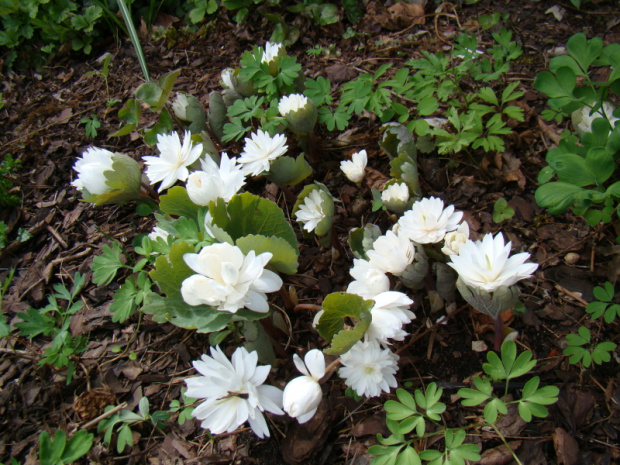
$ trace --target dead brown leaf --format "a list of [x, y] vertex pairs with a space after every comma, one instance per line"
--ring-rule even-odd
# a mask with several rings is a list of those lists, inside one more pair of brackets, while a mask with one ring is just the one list
[[563, 429], [561, 428], [556, 428], [553, 437], [553, 441], [558, 463], [560, 465], [576, 465], [579, 461], [579, 446], [576, 440]]

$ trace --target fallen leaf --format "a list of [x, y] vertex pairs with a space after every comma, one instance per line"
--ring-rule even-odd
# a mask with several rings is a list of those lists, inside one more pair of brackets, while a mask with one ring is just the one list
[[576, 465], [579, 461], [579, 446], [576, 440], [563, 429], [561, 428], [556, 428], [553, 434], [553, 441], [558, 464], [567, 465]]

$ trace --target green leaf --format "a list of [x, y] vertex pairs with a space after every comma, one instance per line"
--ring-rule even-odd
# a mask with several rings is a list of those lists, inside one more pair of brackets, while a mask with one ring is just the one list
[[163, 212], [175, 216], [184, 216], [190, 218], [197, 218], [197, 213], [200, 207], [192, 202], [185, 188], [181, 186], [175, 186], [167, 190], [166, 194], [160, 197], [160, 207]]
[[48, 431], [43, 431], [40, 435], [39, 459], [42, 465], [56, 465], [61, 463], [62, 453], [66, 444], [66, 433], [62, 430], [57, 430], [52, 440], [47, 432]]
[[250, 250], [254, 250], [257, 255], [266, 252], [270, 252], [273, 256], [267, 264], [277, 270], [286, 274], [293, 274], [297, 273], [298, 265], [298, 251], [291, 246], [286, 240], [280, 237], [273, 236], [269, 237], [260, 235], [249, 234], [238, 239], [235, 244], [240, 248], [243, 253], [247, 255]]
[[584, 190], [582, 187], [566, 182], [551, 182], [538, 187], [535, 193], [535, 198], [538, 205], [549, 210], [550, 213], [556, 215], [562, 213], [574, 204], [575, 200]]
[[432, 97], [426, 97], [421, 99], [416, 108], [419, 115], [422, 116], [426, 116], [431, 115], [437, 111], [439, 107], [439, 103], [436, 98]]
[[290, 224], [286, 219], [282, 210], [273, 202], [267, 199], [259, 197], [250, 193], [244, 193], [233, 196], [227, 205], [222, 199], [210, 203], [209, 210], [213, 219], [213, 223], [228, 233], [234, 241], [244, 236], [252, 234], [268, 237], [274, 236], [286, 240], [295, 251], [299, 250], [295, 233]]
[[[217, 311], [212, 307], [204, 305], [196, 306], [190, 306], [184, 302], [180, 294], [165, 298], [155, 293], [151, 293], [146, 296], [142, 311], [147, 314], [151, 315], [153, 320], [158, 323], [164, 323], [169, 322], [177, 326], [188, 329], [195, 329], [199, 332], [204, 333], [219, 331], [227, 327], [229, 323], [235, 314]], [[239, 316], [246, 314], [238, 312]], [[264, 318], [267, 314], [261, 314]]]
[[279, 157], [272, 162], [267, 177], [270, 181], [281, 187], [286, 185], [293, 186], [298, 184], [312, 174], [312, 168], [306, 160], [303, 154], [301, 154], [295, 159], [288, 156], [283, 156]]
[[183, 255], [187, 253], [195, 253], [194, 248], [184, 242], [180, 242], [171, 245], [169, 256], [161, 256], [157, 258], [155, 265], [155, 269], [150, 272], [149, 275], [163, 293], [170, 297], [179, 295], [182, 281], [195, 273], [187, 265], [183, 259]]
[[584, 73], [587, 73], [589, 66], [593, 63], [603, 50], [603, 42], [601, 38], [595, 37], [588, 41], [584, 33], [577, 33], [570, 37], [566, 43], [566, 47], [570, 55], [580, 66]]
[[68, 464], [74, 462], [84, 455], [91, 449], [94, 435], [85, 430], [78, 430], [69, 440], [62, 454], [62, 463]]
[[[332, 350], [328, 353], [336, 355], [344, 353], [350, 349], [365, 333], [371, 321], [371, 316], [370, 311], [374, 305], [373, 300], [365, 300], [358, 295], [340, 292], [328, 294], [325, 299], [322, 306], [324, 311], [316, 328], [327, 343], [332, 343]], [[349, 330], [344, 329], [345, 321], [348, 317], [356, 322], [354, 328]]]
[[51, 335], [56, 330], [56, 323], [55, 319], [46, 314], [42, 313], [38, 310], [33, 308], [29, 308], [26, 313], [18, 313], [18, 317], [25, 321], [15, 323], [15, 327], [21, 331], [22, 335], [31, 339], [40, 334], [47, 336]]

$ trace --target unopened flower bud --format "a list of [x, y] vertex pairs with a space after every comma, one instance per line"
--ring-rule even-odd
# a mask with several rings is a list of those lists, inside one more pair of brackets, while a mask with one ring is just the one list
[[401, 183], [393, 182], [385, 187], [381, 195], [382, 202], [387, 209], [394, 213], [401, 214], [409, 208], [410, 204], [410, 196], [409, 189], [406, 183]]
[[278, 105], [278, 109], [280, 113], [287, 121], [290, 129], [297, 134], [306, 134], [312, 131], [316, 123], [318, 114], [317, 109], [313, 101], [305, 96], [300, 94], [293, 94], [282, 97]]

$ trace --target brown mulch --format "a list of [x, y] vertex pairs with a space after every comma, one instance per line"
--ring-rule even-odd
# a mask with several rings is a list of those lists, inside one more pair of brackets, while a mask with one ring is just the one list
[[[55, 283], [64, 282], [69, 288], [76, 271], [88, 275], [81, 297], [85, 306], [72, 320], [71, 334], [88, 336], [89, 348], [80, 358], [73, 381], [66, 385], [66, 371], [36, 364], [47, 340], [0, 340], [0, 461], [35, 462], [40, 431], [77, 430], [101, 413], [104, 406], [124, 402], [134, 411], [141, 396], [148, 396], [152, 410], [166, 410], [173, 399], [179, 399], [184, 378], [193, 373], [190, 362], [209, 350], [207, 336], [134, 316], [127, 324], [113, 323], [108, 308], [118, 283], [99, 287], [92, 284], [91, 259], [114, 239], [130, 250], [134, 236], [152, 230], [153, 220], [139, 216], [132, 205], [96, 207], [80, 202], [80, 195], [70, 184], [74, 160], [91, 145], [128, 153], [137, 160], [149, 150], [138, 137], [107, 138], [119, 125], [118, 110], [141, 82], [141, 73], [130, 43], [104, 43], [94, 56], [112, 53], [111, 70], [106, 83], [96, 72], [102, 64], [93, 58], [62, 57], [43, 69], [24, 74], [9, 73], [1, 78], [5, 107], [1, 110], [0, 157], [8, 153], [21, 160], [14, 191], [23, 199], [20, 208], [0, 212], [13, 238], [19, 227], [31, 231], [32, 239], [0, 249], [0, 280], [14, 267], [17, 271], [1, 307], [9, 322], [20, 312], [45, 305]], [[563, 45], [572, 34], [582, 31], [601, 37], [605, 43], [619, 42], [618, 9], [612, 2], [591, 2], [583, 14], [568, 5], [562, 22], [545, 12], [555, 3], [504, 1], [455, 8], [460, 24], [489, 43], [491, 35], [477, 26], [478, 14], [497, 12], [509, 14], [509, 25], [525, 53], [512, 67], [509, 78], [522, 81], [527, 120], [515, 128], [503, 154], [490, 154], [475, 161], [420, 154], [420, 170], [423, 196], [438, 196], [465, 212], [474, 236], [502, 230], [518, 250], [527, 250], [540, 266], [534, 279], [521, 284], [522, 300], [528, 312], [510, 317], [509, 325], [519, 331], [519, 345], [532, 351], [539, 362], [535, 368], [543, 383], [557, 385], [562, 391], [548, 418], [525, 424], [511, 411], [499, 426], [527, 464], [617, 463], [620, 455], [619, 372], [618, 350], [605, 365], [581, 371], [561, 355], [565, 337], [584, 321], [584, 303], [593, 300], [592, 288], [608, 280], [615, 284], [620, 267], [613, 226], [590, 227], [569, 213], [553, 217], [538, 207], [534, 199], [538, 171], [544, 166], [544, 155], [564, 127], [542, 125], [538, 115], [545, 107], [545, 99], [531, 87], [535, 74], [548, 64], [548, 49]], [[212, 439], [192, 420], [180, 426], [174, 416], [162, 432], [146, 424], [135, 429], [134, 446], [119, 455], [99, 437], [84, 463], [247, 463], [270, 464], [295, 463], [369, 464], [368, 447], [376, 442], [376, 433], [387, 434], [381, 400], [373, 399], [363, 405], [344, 395], [344, 384], [335, 376], [324, 385], [325, 398], [316, 417], [305, 426], [281, 417], [271, 417], [272, 439], [259, 441], [248, 428]], [[458, 30], [457, 17], [431, 14], [435, 6], [427, 5], [425, 18], [407, 19], [405, 24], [387, 17], [380, 4], [371, 2], [374, 13], [363, 20], [355, 38], [341, 39], [346, 26], [339, 24], [322, 28], [301, 20], [302, 38], [290, 48], [309, 77], [324, 76], [339, 84], [355, 77], [360, 69], [373, 70], [385, 62], [400, 64], [424, 50], [441, 51]], [[449, 399], [459, 387], [480, 371], [487, 355], [471, 350], [475, 340], [492, 346], [492, 324], [466, 307], [445, 324], [426, 332], [439, 315], [432, 313], [426, 291], [413, 293], [416, 318], [409, 329], [411, 339], [394, 346], [401, 349], [400, 383], [415, 388], [434, 381], [444, 388], [448, 427], [478, 422], [477, 412]], [[153, 78], [177, 68], [183, 69], [174, 90], [191, 93], [207, 106], [209, 93], [218, 89], [221, 69], [237, 66], [242, 52], [268, 39], [273, 25], [256, 13], [239, 27], [222, 15], [199, 34], [169, 35], [157, 41], [147, 34], [141, 39]], [[358, 190], [345, 180], [337, 167], [340, 160], [364, 147], [377, 177], [390, 176], [387, 160], [379, 148], [380, 123], [368, 117], [354, 118], [346, 134], [317, 130], [324, 157], [312, 176], [340, 199], [335, 224], [344, 247], [350, 229], [372, 221], [388, 228], [392, 220], [383, 212], [372, 213], [370, 186]], [[337, 256], [306, 239], [302, 243], [299, 273], [284, 278], [286, 288], [295, 287], [300, 302], [319, 305], [324, 295], [347, 288], [352, 256]], [[278, 341], [290, 355], [323, 344], [311, 325], [313, 312], [302, 311], [289, 315], [293, 332]], [[493, 434], [478, 428], [474, 440], [483, 446], [485, 465], [510, 463], [511, 459]], [[493, 203], [503, 196], [517, 213], [500, 226], [492, 221]], [[79, 119], [95, 114], [102, 123], [97, 138], [87, 138]], [[279, 362], [273, 379], [278, 383], [296, 376], [290, 359]], [[617, 322], [607, 325], [602, 337], [620, 344]], [[274, 195], [273, 186], [253, 181], [249, 189], [261, 195]], [[318, 44], [335, 53], [315, 57], [304, 52]], [[276, 201], [289, 212], [293, 206], [275, 190]], [[110, 97], [121, 101], [110, 108], [105, 107]], [[231, 349], [240, 341], [227, 340]], [[282, 307], [280, 296], [272, 304]]]

